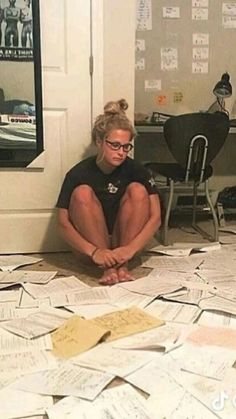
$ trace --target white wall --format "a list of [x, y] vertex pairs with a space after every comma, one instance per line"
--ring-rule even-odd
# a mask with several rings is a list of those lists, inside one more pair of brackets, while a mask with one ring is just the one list
[[117, 100], [121, 98], [125, 98], [129, 105], [128, 115], [133, 121], [134, 111], [134, 89], [135, 39], [135, 0], [104, 0], [103, 3], [104, 8], [103, 12], [103, 98], [104, 104], [108, 101], [113, 100]]

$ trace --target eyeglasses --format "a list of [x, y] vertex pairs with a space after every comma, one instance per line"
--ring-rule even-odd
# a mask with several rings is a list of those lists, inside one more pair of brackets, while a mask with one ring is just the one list
[[105, 143], [109, 145], [109, 146], [112, 150], [117, 151], [121, 149], [122, 147], [123, 149], [123, 151], [128, 153], [129, 152], [133, 149], [133, 144], [129, 143], [124, 144], [122, 145], [121, 143], [114, 141], [116, 142], [112, 142], [108, 140], [105, 140]]

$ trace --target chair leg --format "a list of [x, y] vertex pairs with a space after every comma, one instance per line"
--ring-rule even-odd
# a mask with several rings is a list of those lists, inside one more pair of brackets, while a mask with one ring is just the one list
[[214, 230], [214, 237], [213, 235], [214, 241], [218, 241], [219, 239], [219, 228], [217, 215], [211, 200], [209, 190], [209, 183], [207, 179], [205, 182], [205, 190], [206, 198], [211, 210], [213, 218]]
[[171, 178], [170, 180], [169, 189], [169, 194], [167, 206], [165, 215], [164, 224], [162, 232], [162, 240], [164, 245], [166, 246], [169, 244], [168, 241], [168, 230], [169, 220], [172, 202], [173, 201], [174, 189], [174, 182]]
[[192, 225], [195, 229], [196, 225], [196, 217], [197, 205], [197, 201], [198, 185], [195, 181], [194, 183], [193, 188], [193, 210], [192, 221]]

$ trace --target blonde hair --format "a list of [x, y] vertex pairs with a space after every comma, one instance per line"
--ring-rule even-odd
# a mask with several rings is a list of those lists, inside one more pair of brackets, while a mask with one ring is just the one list
[[103, 141], [109, 134], [111, 131], [120, 129], [122, 130], [126, 130], [130, 132], [130, 140], [134, 137], [136, 133], [132, 123], [127, 117], [125, 112], [128, 108], [128, 104], [125, 99], [121, 99], [117, 101], [109, 101], [104, 107], [104, 113], [99, 115], [95, 120], [92, 132], [92, 140], [95, 144], [98, 139]]

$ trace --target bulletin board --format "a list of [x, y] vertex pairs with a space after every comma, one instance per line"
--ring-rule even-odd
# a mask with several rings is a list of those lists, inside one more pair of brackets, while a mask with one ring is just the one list
[[225, 106], [228, 110], [231, 118], [236, 118], [236, 97], [235, 93], [236, 85], [236, 55], [235, 51], [236, 39], [236, 1], [227, 2], [223, 0], [137, 0], [136, 21], [135, 66], [135, 112], [151, 115], [153, 111], [174, 115], [198, 111], [207, 111], [216, 99], [213, 93], [214, 86], [220, 80], [223, 73], [229, 72], [233, 93], [231, 98], [226, 99]]

